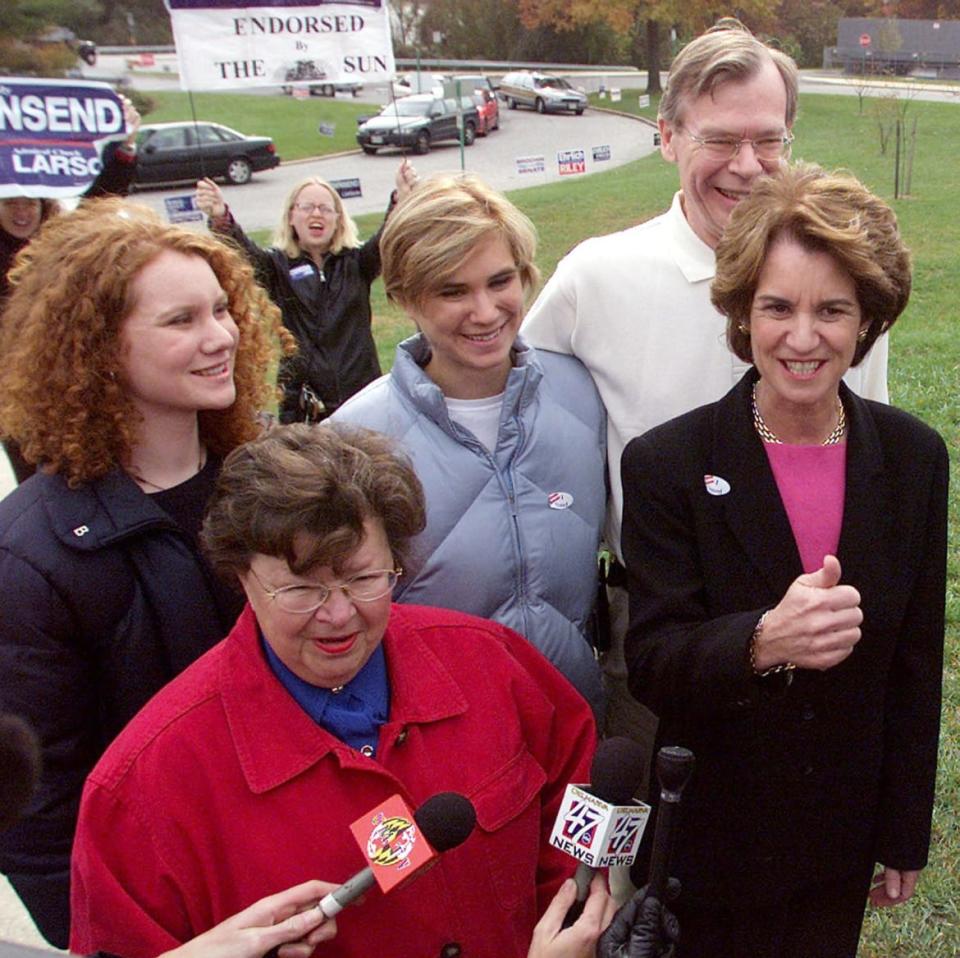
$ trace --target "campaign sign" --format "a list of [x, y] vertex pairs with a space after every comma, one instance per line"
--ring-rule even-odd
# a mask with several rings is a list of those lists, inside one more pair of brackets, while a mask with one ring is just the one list
[[650, 812], [650, 807], [643, 803], [621, 806], [610, 805], [579, 786], [568, 784], [550, 839], [550, 844], [581, 862], [593, 868], [633, 864]]
[[193, 193], [163, 198], [168, 221], [173, 224], [204, 220], [204, 215], [196, 205], [196, 199]]
[[329, 180], [330, 184], [343, 199], [362, 196], [361, 184], [359, 178], [347, 178], [343, 179]]
[[527, 157], [520, 157], [516, 158], [516, 166], [518, 174], [522, 175], [534, 173], [545, 173], [545, 156], [529, 156]]
[[101, 151], [106, 142], [125, 137], [125, 121], [120, 99], [108, 85], [96, 82], [11, 78], [1, 78], [0, 83], [0, 197], [75, 197], [85, 192], [101, 170]]
[[227, 0], [165, 0], [170, 14], [179, 63], [181, 87], [187, 90], [223, 90], [267, 85], [300, 86], [347, 81], [380, 82], [393, 78], [395, 69], [387, 0]]
[[610, 161], [611, 157], [611, 148], [609, 145], [593, 146], [592, 149], [592, 158], [594, 162]]
[[558, 151], [557, 156], [560, 176], [581, 173], [585, 173], [585, 152], [582, 148], [577, 150]]
[[350, 827], [381, 890], [385, 893], [414, 875], [425, 864], [437, 855], [420, 832], [412, 811], [399, 795], [393, 795], [372, 811], [355, 821]]

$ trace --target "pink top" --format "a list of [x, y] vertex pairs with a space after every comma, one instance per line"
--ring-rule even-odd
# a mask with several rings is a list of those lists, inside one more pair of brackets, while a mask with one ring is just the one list
[[824, 555], [836, 555], [842, 525], [845, 483], [846, 443], [823, 446], [764, 443], [764, 447], [797, 544], [804, 572], [813, 572], [822, 567]]

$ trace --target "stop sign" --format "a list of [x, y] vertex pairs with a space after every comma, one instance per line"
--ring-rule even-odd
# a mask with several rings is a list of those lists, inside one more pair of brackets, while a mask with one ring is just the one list
[[870, 46], [871, 42], [871, 36], [868, 34], [861, 34], [859, 38], [859, 42], [862, 47], [866, 47]]

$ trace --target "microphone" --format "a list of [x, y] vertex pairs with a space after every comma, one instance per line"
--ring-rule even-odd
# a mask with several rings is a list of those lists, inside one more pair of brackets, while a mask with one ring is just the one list
[[568, 785], [550, 838], [550, 844], [577, 859], [578, 864], [574, 877], [577, 887], [577, 897], [567, 914], [563, 927], [569, 927], [581, 914], [588, 894], [590, 882], [596, 869], [612, 865], [628, 865], [633, 862], [650, 812], [650, 807], [633, 799], [642, 782], [645, 769], [645, 751], [640, 744], [627, 737], [611, 737], [599, 743], [592, 762], [590, 786]]
[[16, 822], [28, 805], [40, 776], [41, 762], [39, 742], [31, 727], [21, 718], [11, 713], [0, 714], [0, 832]]
[[690, 750], [677, 746], [666, 746], [659, 749], [656, 761], [656, 770], [661, 789], [654, 834], [647, 894], [663, 904], [672, 849], [674, 830], [674, 814], [681, 800], [682, 793], [694, 770], [695, 758]]
[[333, 917], [376, 883], [386, 893], [420, 875], [434, 864], [439, 854], [462, 844], [473, 831], [476, 821], [476, 810], [468, 798], [455, 792], [443, 792], [432, 796], [413, 813], [399, 795], [394, 795], [352, 824], [351, 829], [369, 864], [323, 898], [317, 905], [326, 917]]

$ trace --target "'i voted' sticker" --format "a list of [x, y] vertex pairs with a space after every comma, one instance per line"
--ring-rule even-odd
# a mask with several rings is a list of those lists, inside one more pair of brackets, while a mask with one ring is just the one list
[[574, 502], [572, 494], [565, 492], [553, 492], [548, 495], [548, 504], [551, 509], [562, 510], [568, 509]]
[[729, 482], [721, 477], [708, 474], [704, 474], [704, 481], [705, 487], [708, 494], [715, 496], [720, 496], [728, 494], [731, 490]]

